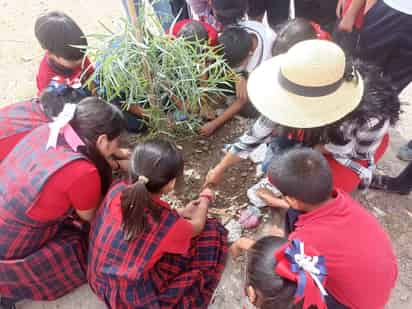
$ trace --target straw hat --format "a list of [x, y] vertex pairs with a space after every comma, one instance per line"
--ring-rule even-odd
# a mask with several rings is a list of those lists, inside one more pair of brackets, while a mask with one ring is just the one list
[[250, 74], [247, 86], [248, 94], [251, 101], [260, 113], [275, 122], [286, 126], [298, 128], [310, 128], [323, 126], [335, 122], [351, 112], [358, 106], [362, 98], [364, 86], [363, 81], [358, 72], [354, 71], [351, 80], [345, 76], [345, 55], [341, 48], [332, 42], [321, 40], [307, 40], [294, 45], [286, 54], [280, 55], [264, 62]]

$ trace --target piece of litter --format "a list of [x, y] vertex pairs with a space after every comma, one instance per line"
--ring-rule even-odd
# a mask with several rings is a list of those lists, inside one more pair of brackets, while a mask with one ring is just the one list
[[378, 217], [381, 217], [386, 216], [386, 213], [380, 209], [376, 207], [373, 207], [374, 211]]
[[249, 154], [249, 158], [252, 162], [257, 163], [261, 163], [264, 161], [267, 151], [268, 147], [267, 144], [263, 143], [254, 150]]
[[228, 240], [229, 242], [233, 242], [237, 240], [241, 237], [242, 231], [241, 225], [236, 221], [237, 220], [231, 219], [225, 226], [225, 227], [228, 231]]

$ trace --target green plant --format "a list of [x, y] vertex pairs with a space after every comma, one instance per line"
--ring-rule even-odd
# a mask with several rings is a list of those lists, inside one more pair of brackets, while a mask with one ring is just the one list
[[[153, 31], [153, 24], [140, 19], [135, 26], [125, 20], [121, 20], [119, 31], [114, 32], [102, 24], [105, 33], [90, 35], [93, 43], [88, 47], [88, 54], [96, 60], [98, 69], [88, 82], [91, 87], [93, 79], [98, 81], [98, 93], [108, 101], [121, 100], [125, 108], [136, 103], [144, 109], [145, 118], [151, 134], [165, 133], [171, 135], [186, 135], [196, 133], [202, 121], [202, 109], [207, 105], [216, 105], [216, 99], [221, 97], [227, 93], [230, 85], [234, 78], [234, 74], [225, 62], [216, 47], [211, 47], [201, 41], [188, 41], [181, 38], [173, 38], [158, 31]], [[178, 110], [181, 120], [177, 120], [171, 115]]]

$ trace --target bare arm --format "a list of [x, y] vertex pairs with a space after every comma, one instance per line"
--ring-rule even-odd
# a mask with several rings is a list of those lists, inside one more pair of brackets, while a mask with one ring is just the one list
[[230, 252], [233, 258], [235, 258], [239, 256], [244, 252], [249, 250], [256, 242], [256, 241], [251, 239], [242, 237], [235, 241], [230, 248]]
[[341, 31], [352, 32], [355, 21], [359, 11], [366, 4], [366, 0], [353, 0], [346, 13], [342, 18], [341, 21], [338, 26]]
[[215, 119], [211, 121], [206, 123], [201, 129], [201, 134], [204, 136], [209, 136], [213, 134], [216, 130], [222, 126], [228, 121], [234, 117], [235, 115], [239, 113], [246, 104], [248, 104], [247, 99], [241, 98], [236, 98], [236, 101], [231, 105], [219, 116]]
[[206, 177], [206, 180], [203, 187], [207, 187], [213, 185], [217, 185], [221, 180], [222, 179], [225, 172], [228, 168], [234, 165], [242, 160], [241, 158], [229, 152], [228, 152], [220, 162], [219, 164], [215, 166], [212, 170], [209, 171]]

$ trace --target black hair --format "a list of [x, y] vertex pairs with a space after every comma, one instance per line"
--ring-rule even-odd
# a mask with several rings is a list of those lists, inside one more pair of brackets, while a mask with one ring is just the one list
[[224, 26], [232, 25], [238, 23], [245, 15], [247, 11], [248, 7], [248, 0], [212, 0], [212, 8], [213, 8], [216, 20]]
[[87, 40], [83, 32], [73, 19], [61, 12], [53, 11], [41, 16], [36, 20], [35, 27], [35, 35], [42, 48], [57, 56], [70, 61], [74, 61], [82, 59], [84, 56], [85, 51], [83, 48], [73, 47], [74, 46], [87, 46]]
[[373, 65], [357, 60], [352, 60], [347, 57], [346, 75], [345, 79], [355, 79], [351, 82], [356, 82], [356, 78], [353, 75], [353, 68], [357, 70], [362, 77], [364, 84], [364, 93], [361, 101], [355, 109], [341, 119], [331, 124], [322, 127], [301, 129], [279, 126], [279, 135], [286, 137], [291, 137], [297, 139], [300, 137], [303, 144], [308, 147], [313, 147], [317, 145], [323, 145], [330, 143], [341, 145], [347, 144], [344, 134], [344, 127], [351, 124], [359, 127], [372, 118], [379, 120], [374, 129], [379, 129], [384, 125], [385, 120], [389, 120], [390, 124], [393, 125], [398, 121], [401, 111], [401, 103], [398, 96], [397, 91], [392, 85], [390, 79], [382, 75], [381, 69]]
[[241, 27], [227, 27], [218, 38], [218, 42], [222, 47], [222, 51], [224, 55], [224, 59], [226, 60], [230, 67], [234, 68], [240, 65], [248, 56], [253, 47], [252, 35], [243, 28]]
[[179, 30], [179, 31], [176, 36], [185, 38], [186, 40], [193, 41], [203, 41], [208, 42], [209, 36], [207, 31], [203, 25], [200, 22], [196, 21], [191, 21], [187, 23]]
[[112, 170], [106, 159], [96, 148], [96, 142], [98, 137], [105, 134], [110, 141], [120, 136], [126, 129], [126, 123], [124, 119], [122, 111], [113, 105], [108, 103], [103, 100], [96, 97], [88, 97], [78, 103], [74, 117], [70, 122], [71, 126], [85, 144], [86, 145], [78, 147], [79, 152], [83, 154], [93, 162], [98, 170], [101, 180], [102, 193], [103, 195], [108, 191], [112, 178]]
[[327, 161], [320, 152], [309, 148], [294, 148], [273, 159], [270, 165], [268, 175], [271, 182], [285, 195], [296, 199], [307, 204], [314, 205], [320, 204], [328, 200], [331, 195], [333, 187], [333, 181], [331, 171]]
[[297, 43], [305, 40], [316, 39], [317, 37], [316, 31], [309, 21], [303, 18], [298, 18], [287, 21], [281, 25], [272, 48], [272, 56], [276, 56], [283, 53], [287, 52], [291, 47]]
[[64, 105], [67, 103], [78, 104], [82, 99], [86, 98], [85, 92], [79, 89], [76, 89], [69, 86], [62, 85], [60, 89], [47, 88], [43, 91], [40, 97], [39, 103], [40, 103], [46, 116], [50, 119], [57, 116], [63, 109]]
[[[184, 163], [182, 154], [172, 142], [156, 139], [147, 141], [136, 146], [131, 158], [131, 166], [130, 177], [133, 184], [122, 193], [121, 200], [122, 221], [125, 239], [129, 241], [134, 239], [148, 227], [148, 214], [155, 222], [160, 220], [161, 209], [153, 203], [150, 193], [160, 193], [161, 189], [171, 181], [181, 175], [183, 171]], [[147, 183], [139, 180], [139, 177], [146, 177]]]
[[258, 296], [262, 298], [260, 301], [260, 309], [267, 309], [279, 308], [286, 309], [298, 309], [302, 308], [301, 303], [297, 304], [294, 304], [294, 295], [296, 291], [297, 285], [293, 282], [279, 276], [275, 271], [277, 261], [275, 259], [275, 252], [281, 248], [287, 241], [286, 239], [274, 236], [267, 236], [258, 240], [251, 248], [248, 252], [247, 273], [247, 279], [246, 286], [252, 286], [255, 290]]

